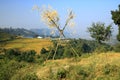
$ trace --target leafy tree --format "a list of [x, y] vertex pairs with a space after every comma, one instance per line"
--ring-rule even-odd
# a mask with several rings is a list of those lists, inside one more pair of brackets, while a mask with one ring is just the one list
[[111, 35], [112, 31], [111, 28], [112, 30], [112, 26], [111, 25], [105, 26], [105, 24], [104, 23], [96, 22], [98, 23], [94, 23], [91, 25], [92, 26], [88, 28], [89, 34], [90, 32], [91, 37], [96, 39], [98, 43], [102, 43], [101, 42], [109, 39]]
[[120, 4], [119, 6], [119, 10], [111, 11], [112, 19], [117, 26], [118, 24], [119, 32], [117, 36], [118, 41], [120, 41]]

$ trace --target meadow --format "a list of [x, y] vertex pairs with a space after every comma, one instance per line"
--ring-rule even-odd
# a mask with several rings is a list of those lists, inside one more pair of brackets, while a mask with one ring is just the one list
[[51, 47], [52, 43], [50, 39], [45, 39], [31, 38], [18, 38], [20, 39], [16, 39], [4, 42], [0, 43], [0, 48], [9, 49], [18, 49], [22, 51], [30, 50], [34, 50], [39, 54], [42, 48], [46, 48], [47, 49], [50, 45]]
[[[105, 45], [99, 46], [101, 45], [95, 45], [100, 47], [94, 49], [93, 51], [94, 47], [89, 45], [91, 42], [91, 45], [97, 44], [93, 41], [86, 40], [86, 41], [81, 39], [77, 40], [73, 40], [69, 42], [73, 45], [74, 44], [73, 48], [77, 48], [78, 46], [79, 53], [81, 50], [81, 56], [77, 56], [69, 54], [73, 51], [70, 52], [69, 44], [68, 46], [66, 45], [68, 44], [59, 46], [57, 53], [54, 60], [51, 58], [50, 57], [47, 61], [46, 59], [48, 55], [51, 51], [49, 52], [49, 47], [52, 46], [54, 51], [55, 43], [49, 39], [45, 39], [29, 38], [19, 38], [21, 39], [16, 39], [3, 42], [1, 42], [0, 47], [1, 48], [8, 49], [8, 51], [4, 52], [6, 54], [0, 54], [0, 76], [0, 80], [120, 80], [120, 54], [119, 52], [115, 52], [113, 48], [112, 51], [108, 51], [112, 49], [111, 48], [107, 50], [106, 47], [109, 47]], [[47, 51], [43, 51], [41, 55], [40, 53], [41, 49], [43, 49], [44, 47]], [[92, 50], [86, 51], [87, 49], [91, 49], [89, 48], [93, 48]], [[72, 42], [76, 42], [77, 43], [76, 45]], [[87, 44], [88, 42], [89, 46], [85, 44], [86, 42]], [[92, 52], [90, 51], [93, 50]], [[101, 46], [101, 50], [100, 48]], [[19, 51], [20, 49], [20, 53]], [[61, 53], [62, 51], [62, 55]]]
[[20, 62], [15, 61], [17, 60], [13, 60], [1, 59], [0, 61], [1, 65], [0, 63], [1, 70], [0, 75], [1, 78], [0, 79], [17, 80], [119, 80], [120, 78], [120, 53], [110, 52], [106, 52], [108, 53], [102, 53], [98, 54], [98, 53], [82, 55], [82, 56], [78, 58], [74, 57], [72, 58], [68, 58], [53, 60], [49, 60], [42, 62], [44, 63], [36, 62], [31, 63], [22, 61]]
[[36, 73], [38, 77], [46, 80], [58, 80], [60, 79], [58, 78], [63, 78], [59, 80], [118, 80], [120, 79], [119, 75], [120, 73], [119, 67], [120, 69], [120, 64], [119, 59], [120, 61], [120, 55], [119, 53], [109, 52], [107, 53], [101, 53], [99, 54], [95, 53], [91, 55], [92, 54], [89, 54], [81, 56], [81, 58], [77, 58], [76, 60], [75, 58], [67, 59], [69, 58], [57, 60], [50, 60], [45, 62], [44, 65], [36, 70]]

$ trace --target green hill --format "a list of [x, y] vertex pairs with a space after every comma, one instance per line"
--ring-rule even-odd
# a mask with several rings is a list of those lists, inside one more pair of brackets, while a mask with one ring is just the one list
[[0, 28], [0, 31], [6, 33], [13, 35], [27, 37], [35, 37], [37, 34], [29, 30], [22, 28], [13, 28], [9, 27], [11, 28]]
[[15, 37], [15, 36], [4, 32], [0, 31], [0, 41], [3, 41], [11, 39]]

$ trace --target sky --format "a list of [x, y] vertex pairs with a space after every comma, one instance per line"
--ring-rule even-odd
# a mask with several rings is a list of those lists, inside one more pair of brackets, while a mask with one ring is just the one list
[[[0, 27], [6, 27], [23, 28], [29, 29], [34, 28], [39, 28], [37, 29], [44, 28], [50, 28], [44, 24], [40, 19], [40, 16], [38, 12], [37, 11], [33, 11], [32, 8], [35, 5], [39, 5], [37, 6], [42, 7], [44, 5], [48, 6], [48, 5], [52, 6], [53, 9], [57, 10], [60, 16], [61, 24], [64, 24], [65, 18], [66, 15], [67, 17], [67, 11], [68, 9], [72, 9], [74, 11], [75, 15], [76, 16], [74, 20], [76, 24], [74, 28], [71, 30], [74, 30], [78, 36], [82, 37], [86, 37], [88, 35], [87, 28], [94, 22], [103, 22], [107, 25], [108, 25], [114, 22], [112, 21], [111, 16], [111, 10], [115, 10], [118, 9], [118, 5], [120, 4], [120, 0], [0, 0]], [[117, 34], [117, 26], [113, 24], [114, 32], [114, 34]], [[67, 27], [68, 32], [71, 32]]]

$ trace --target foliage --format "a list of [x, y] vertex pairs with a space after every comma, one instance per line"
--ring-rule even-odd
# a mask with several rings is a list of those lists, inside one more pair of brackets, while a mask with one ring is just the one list
[[5, 50], [5, 56], [10, 59], [16, 58], [17, 60], [18, 58], [21, 54], [19, 50], [15, 49], [7, 49], [9, 50]]
[[[69, 42], [62, 43], [62, 44], [58, 46], [58, 48], [56, 52], [55, 59], [67, 58], [66, 57], [68, 58], [75, 57], [77, 56], [73, 50], [74, 49], [78, 54], [80, 56], [83, 54], [88, 53], [99, 52], [97, 53], [111, 51], [113, 50], [113, 47], [111, 45], [103, 43], [105, 44], [100, 44], [95, 41], [82, 39], [72, 39], [70, 40], [69, 41]], [[52, 59], [53, 57], [53, 55], [55, 51], [57, 44], [57, 43], [55, 40], [53, 43], [54, 46], [48, 49], [48, 50], [45, 54], [41, 54], [41, 58], [42, 57], [49, 59]]]
[[0, 29], [0, 42], [11, 40], [15, 39], [15, 35], [14, 35], [4, 32]]
[[[90, 54], [89, 57], [79, 57], [80, 61], [77, 61], [76, 64], [73, 60], [73, 58], [69, 59], [51, 60], [45, 62], [43, 67], [40, 61], [40, 65], [39, 63], [30, 63], [26, 61], [23, 63], [24, 60], [20, 62], [15, 59], [17, 58], [9, 59], [9, 57], [3, 56], [3, 55], [7, 55], [3, 53], [2, 57], [5, 57], [0, 59], [0, 80], [40, 80], [39, 78], [41, 78], [41, 80], [64, 80], [64, 79], [69, 80], [100, 80], [100, 79], [104, 80], [108, 80], [110, 79], [115, 80], [119, 80], [120, 78], [119, 76], [120, 72], [119, 67], [120, 69], [119, 62], [119, 54], [107, 53], [108, 54], [104, 53], [106, 54]], [[36, 55], [33, 57], [37, 59], [34, 60], [38, 60], [38, 61], [43, 58], [43, 53], [41, 57], [41, 55]], [[82, 40], [73, 40], [77, 43], [83, 42], [82, 41]], [[26, 51], [26, 53], [32, 54], [35, 52], [30, 51]], [[18, 50], [11, 50], [7, 52], [13, 52]], [[84, 54], [84, 56], [88, 56], [88, 54]], [[41, 73], [39, 77], [38, 77], [38, 73]], [[84, 41], [87, 43], [89, 43], [87, 41], [83, 40]], [[49, 68], [51, 68], [50, 71], [49, 70], [48, 72]], [[45, 76], [40, 76], [43, 74]], [[64, 47], [59, 47], [62, 48], [66, 48]], [[22, 53], [25, 55], [23, 52], [19, 52]], [[48, 54], [47, 52], [45, 55]], [[57, 54], [56, 57], [57, 59]], [[92, 43], [91, 41], [90, 43]], [[15, 55], [14, 57], [16, 57]]]
[[38, 78], [35, 73], [29, 74], [29, 73], [25, 75], [21, 80], [41, 80], [39, 79]]
[[64, 69], [62, 68], [58, 70], [57, 73], [57, 78], [60, 79], [66, 78], [67, 74], [67, 71]]
[[24, 65], [17, 62], [13, 60], [9, 61], [10, 60], [6, 60], [4, 59], [0, 61], [0, 80], [9, 80], [13, 77], [12, 76], [16, 74], [17, 70], [22, 69], [20, 68], [24, 67]]
[[103, 69], [103, 73], [106, 75], [110, 75], [111, 74], [116, 73], [116, 71], [120, 68], [116, 65], [106, 64]]
[[70, 58], [74, 56], [75, 56], [71, 49], [71, 47], [70, 49], [67, 45], [64, 49], [63, 57], [65, 58], [68, 57], [66, 58]]
[[30, 51], [23, 52], [20, 57], [20, 59], [28, 62], [34, 62], [35, 59], [34, 59], [36, 52], [34, 50], [30, 50]]
[[111, 25], [105, 26], [105, 24], [104, 23], [96, 22], [98, 23], [94, 23], [91, 25], [92, 26], [88, 28], [88, 30], [92, 38], [94, 38], [100, 43], [103, 41], [108, 40], [110, 37], [112, 32], [111, 29], [112, 26]]
[[105, 44], [104, 42], [104, 44], [100, 44], [95, 41], [86, 40], [82, 39], [77, 39], [79, 40], [75, 39], [77, 40], [73, 39], [75, 40], [71, 40], [69, 44], [71, 44], [77, 51], [77, 52], [81, 53], [78, 55], [88, 53], [99, 52], [97, 51], [101, 52], [105, 52], [113, 50], [112, 49], [112, 48], [109, 44]]
[[15, 49], [7, 49], [9, 50], [5, 50], [5, 57], [7, 57], [9, 59], [14, 59], [18, 61], [25, 61], [30, 62], [34, 62], [35, 58], [34, 59], [36, 52], [33, 50], [21, 52], [19, 50]]
[[106, 44], [101, 44], [103, 45], [98, 45], [95, 50], [94, 52], [101, 53], [102, 52], [106, 52], [114, 50], [112, 49], [114, 48], [110, 45]]
[[119, 43], [115, 45], [114, 46], [114, 51], [116, 52], [120, 52], [120, 43]]
[[119, 9], [114, 11], [111, 11], [112, 19], [116, 25], [118, 25], [119, 30], [118, 28], [118, 30], [119, 32], [117, 36], [118, 41], [120, 41], [120, 6], [119, 4]]
[[44, 48], [42, 48], [40, 53], [43, 54], [47, 53], [48, 51]]

